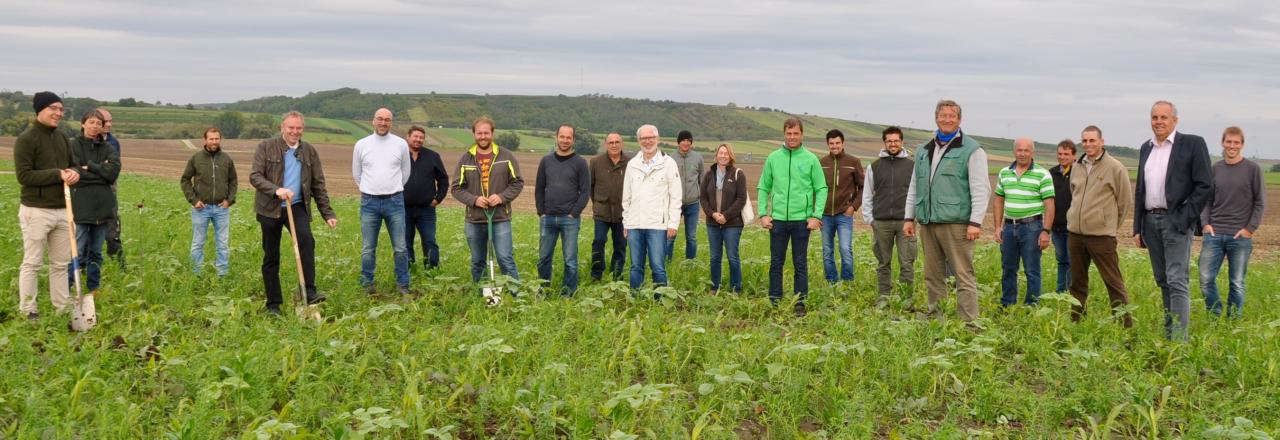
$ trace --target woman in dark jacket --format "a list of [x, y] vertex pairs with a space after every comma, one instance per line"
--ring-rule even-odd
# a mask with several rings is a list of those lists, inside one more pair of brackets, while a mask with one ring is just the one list
[[[119, 156], [103, 136], [104, 115], [93, 109], [81, 117], [81, 134], [71, 141], [72, 162], [80, 175], [79, 181], [71, 187], [71, 194], [79, 259], [76, 267], [84, 269], [86, 276], [86, 288], [94, 295], [100, 286], [100, 268], [102, 261], [102, 250], [109, 225], [114, 217], [116, 198], [110, 187], [117, 180], [121, 167]], [[70, 273], [73, 281], [75, 273]]]
[[744, 224], [742, 212], [747, 200], [747, 185], [745, 173], [734, 166], [735, 160], [731, 144], [723, 143], [716, 148], [715, 162], [704, 176], [700, 188], [700, 204], [707, 218], [707, 232], [710, 250], [710, 262], [711, 294], [717, 294], [721, 283], [721, 259], [722, 251], [727, 254], [730, 276], [729, 284], [734, 293], [742, 293], [742, 278], [739, 254], [739, 243]]

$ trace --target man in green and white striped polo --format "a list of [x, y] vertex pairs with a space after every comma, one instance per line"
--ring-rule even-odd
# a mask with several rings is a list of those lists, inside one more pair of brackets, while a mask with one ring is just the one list
[[1034, 162], [1034, 141], [1028, 138], [1020, 138], [1014, 141], [1015, 163], [999, 171], [995, 188], [994, 219], [1001, 219], [996, 222], [996, 240], [1000, 245], [1002, 257], [1002, 288], [1001, 305], [1007, 307], [1017, 303], [1017, 276], [1018, 262], [1022, 262], [1027, 281], [1025, 304], [1035, 306], [1041, 293], [1041, 254], [1050, 244], [1050, 232], [1047, 226], [1053, 223], [1055, 193], [1051, 173]]

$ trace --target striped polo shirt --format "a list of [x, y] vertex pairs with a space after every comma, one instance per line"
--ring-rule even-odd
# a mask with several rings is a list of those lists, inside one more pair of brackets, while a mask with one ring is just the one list
[[996, 195], [1004, 198], [1004, 216], [1009, 219], [1020, 219], [1044, 214], [1044, 199], [1056, 197], [1051, 175], [1048, 170], [1032, 162], [1031, 167], [1020, 176], [1015, 171], [1017, 162], [999, 171], [996, 186], [994, 191]]

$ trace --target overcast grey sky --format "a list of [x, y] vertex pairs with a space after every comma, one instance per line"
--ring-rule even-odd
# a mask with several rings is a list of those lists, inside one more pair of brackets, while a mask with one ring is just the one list
[[933, 104], [942, 97], [961, 102], [966, 132], [1006, 137], [1029, 136], [1046, 143], [1076, 137], [1086, 124], [1101, 125], [1108, 143], [1136, 146], [1151, 136], [1147, 115], [1152, 101], [1165, 98], [1179, 105], [1179, 131], [1203, 135], [1217, 155], [1222, 128], [1238, 124], [1247, 132], [1246, 155], [1280, 158], [1280, 30], [1280, 7], [1272, 0], [1227, 2], [1049, 1], [634, 1], [444, 1], [386, 0], [290, 2], [232, 0], [210, 5], [179, 1], [3, 1], [0, 37], [6, 60], [0, 67], [0, 88], [31, 93], [45, 89], [108, 100], [125, 97], [179, 103], [227, 102], [269, 95], [291, 95], [348, 86], [368, 91], [578, 95], [587, 93], [720, 104], [731, 102], [875, 122], [931, 128]]

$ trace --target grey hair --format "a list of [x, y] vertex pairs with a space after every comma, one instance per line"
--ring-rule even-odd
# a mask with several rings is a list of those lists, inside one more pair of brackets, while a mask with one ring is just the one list
[[962, 117], [962, 110], [960, 105], [956, 102], [948, 99], [938, 101], [935, 107], [935, 117], [939, 114], [942, 108], [947, 107], [953, 107], [956, 109], [958, 118]]
[[1165, 100], [1157, 100], [1152, 106], [1152, 111], [1156, 106], [1163, 105], [1167, 105], [1171, 108], [1173, 117], [1178, 117], [1178, 111], [1176, 105], [1169, 101]]
[[287, 112], [282, 115], [282, 121], [289, 118], [297, 118], [301, 120], [305, 120], [305, 119], [302, 113], [295, 110], [292, 110]]
[[643, 136], [641, 134], [645, 129], [649, 129], [653, 131], [655, 137], [660, 136], [659, 132], [657, 127], [651, 124], [645, 124], [638, 128], [636, 134], [637, 139]]

